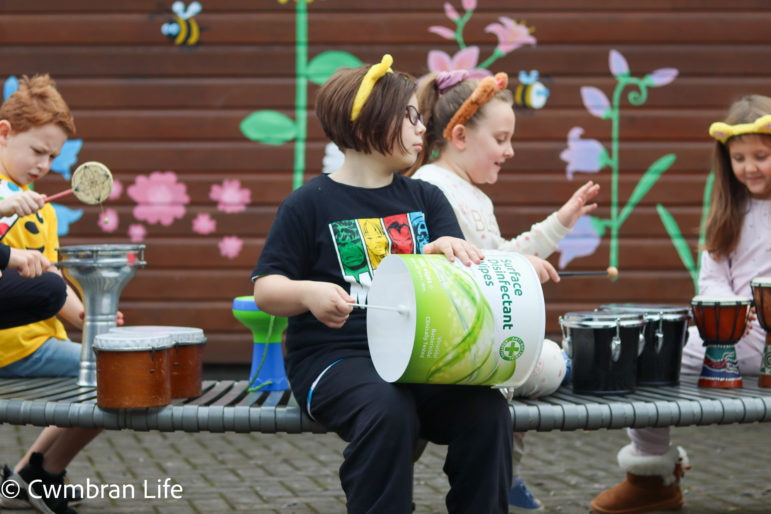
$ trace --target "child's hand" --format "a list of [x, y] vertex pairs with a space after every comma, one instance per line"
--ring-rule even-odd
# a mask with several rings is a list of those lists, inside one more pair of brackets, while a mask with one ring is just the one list
[[558, 210], [557, 215], [558, 219], [563, 226], [571, 230], [579, 218], [597, 208], [597, 203], [586, 204], [598, 194], [600, 186], [588, 180], [588, 182], [575, 191], [569, 200]]
[[560, 278], [556, 270], [551, 263], [541, 258], [530, 255], [524, 255], [531, 263], [534, 267], [541, 283], [545, 283], [550, 279], [555, 282], [559, 282]]
[[479, 264], [484, 257], [482, 251], [472, 244], [462, 239], [447, 236], [443, 236], [428, 244], [423, 247], [423, 254], [444, 254], [452, 262], [457, 258], [466, 265]]
[[304, 295], [303, 303], [317, 319], [330, 328], [339, 328], [344, 325], [353, 309], [350, 304], [355, 300], [347, 294], [343, 288], [336, 284], [324, 282], [309, 282], [307, 290]]
[[34, 213], [41, 209], [45, 203], [45, 196], [34, 191], [29, 190], [18, 193], [11, 196], [0, 201], [0, 216], [9, 216], [15, 214], [21, 217]]
[[8, 267], [18, 269], [20, 276], [27, 278], [33, 278], [38, 276], [49, 269], [52, 265], [42, 253], [36, 250], [28, 250], [11, 248]]

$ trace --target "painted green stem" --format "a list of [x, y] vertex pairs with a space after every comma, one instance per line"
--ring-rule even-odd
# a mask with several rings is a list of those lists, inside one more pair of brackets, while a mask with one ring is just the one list
[[484, 62], [477, 66], [478, 68], [485, 69], [498, 59], [506, 55], [504, 53], [499, 47], [496, 47], [492, 54], [487, 58]]
[[297, 126], [297, 134], [295, 140], [293, 190], [298, 188], [304, 183], [304, 175], [307, 129], [307, 93], [308, 71], [308, 17], [306, 0], [298, 0], [296, 4], [296, 83], [295, 110], [295, 122]]
[[465, 11], [464, 15], [455, 21], [456, 25], [455, 35], [455, 39], [458, 44], [459, 48], [462, 50], [466, 48], [466, 45], [463, 38], [463, 32], [465, 25], [469, 20], [473, 13], [473, 9]]

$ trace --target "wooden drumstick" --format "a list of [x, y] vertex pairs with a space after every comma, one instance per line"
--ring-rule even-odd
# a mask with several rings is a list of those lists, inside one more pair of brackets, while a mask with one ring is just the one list
[[351, 303], [352, 306], [364, 309], [368, 308], [375, 309], [393, 311], [397, 312], [403, 315], [407, 315], [409, 311], [408, 310], [407, 306], [403, 305], [394, 306], [388, 306], [365, 304], [355, 303]]
[[613, 280], [617, 278], [619, 274], [619, 270], [615, 267], [611, 266], [604, 271], [569, 271], [559, 272], [559, 277], [570, 276], [606, 276], [610, 279]]

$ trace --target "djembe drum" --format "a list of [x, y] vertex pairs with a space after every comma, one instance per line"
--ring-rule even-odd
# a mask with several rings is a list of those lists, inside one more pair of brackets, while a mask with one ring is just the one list
[[120, 293], [135, 274], [137, 267], [145, 266], [143, 244], [104, 244], [61, 247], [57, 249], [59, 257], [57, 265], [78, 290], [83, 300], [85, 312], [82, 336], [81, 361], [77, 385], [96, 387], [96, 372], [95, 357], [92, 347], [95, 336], [107, 332], [116, 325], [116, 318]]
[[695, 323], [705, 346], [705, 357], [698, 383], [702, 387], [729, 388], [742, 387], [742, 377], [737, 364], [735, 345], [745, 332], [752, 299], [738, 296], [696, 296], [690, 301]]
[[757, 277], [751, 281], [751, 287], [758, 321], [761, 326], [766, 332], [765, 344], [763, 358], [761, 362], [760, 373], [758, 383], [760, 387], [771, 387], [771, 276], [765, 277]]

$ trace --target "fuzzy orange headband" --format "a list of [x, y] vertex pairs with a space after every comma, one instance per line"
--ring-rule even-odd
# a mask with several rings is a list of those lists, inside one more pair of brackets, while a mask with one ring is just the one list
[[493, 96], [507, 87], [508, 81], [508, 75], [503, 72], [499, 72], [493, 77], [486, 77], [482, 79], [468, 99], [461, 105], [443, 131], [443, 137], [451, 140], [453, 128], [457, 125], [465, 124], [475, 113], [477, 110], [494, 97]]

